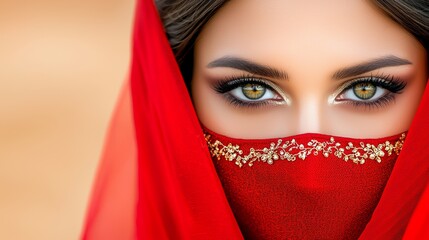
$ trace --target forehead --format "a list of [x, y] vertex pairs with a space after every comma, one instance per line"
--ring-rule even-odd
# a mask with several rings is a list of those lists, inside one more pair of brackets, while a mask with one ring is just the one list
[[419, 43], [408, 31], [392, 20], [370, 1], [360, 0], [327, 0], [321, 1], [275, 0], [233, 0], [226, 3], [212, 18], [204, 27], [196, 43], [196, 51], [200, 47], [204, 47], [204, 53], [200, 52], [202, 59], [227, 55], [236, 55], [249, 58], [270, 58], [270, 60], [292, 58], [297, 62], [301, 60], [307, 63], [318, 63], [328, 59], [343, 62], [351, 58], [361, 60], [392, 54], [402, 57], [407, 57], [416, 47], [423, 51], [423, 47]]

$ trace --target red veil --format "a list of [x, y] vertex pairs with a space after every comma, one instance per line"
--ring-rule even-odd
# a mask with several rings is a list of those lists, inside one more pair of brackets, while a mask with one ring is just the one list
[[[181, 74], [163, 30], [162, 25], [152, 0], [139, 0], [137, 4], [133, 46], [133, 57], [130, 78], [124, 86], [112, 120], [100, 166], [93, 190], [85, 224], [82, 239], [243, 239], [239, 228], [229, 206], [207, 148], [204, 137]], [[429, 87], [427, 87], [406, 139], [405, 143], [384, 191], [381, 199], [362, 235], [361, 239], [396, 238], [403, 235], [408, 239], [429, 237], [429, 153], [428, 149], [429, 123]]]

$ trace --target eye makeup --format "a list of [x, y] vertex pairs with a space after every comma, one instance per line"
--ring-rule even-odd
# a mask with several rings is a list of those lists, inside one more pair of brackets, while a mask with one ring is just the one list
[[[406, 87], [407, 83], [391, 75], [373, 75], [366, 77], [361, 77], [347, 81], [338, 87], [336, 91], [327, 99], [330, 104], [349, 104], [358, 109], [363, 108], [383, 108], [395, 100], [395, 95], [402, 93], [403, 89]], [[213, 82], [212, 87], [214, 91], [220, 94], [232, 105], [245, 108], [260, 107], [268, 105], [290, 105], [291, 99], [284, 91], [271, 81], [258, 77], [246, 75], [240, 75], [218, 80]], [[251, 96], [248, 88], [249, 84], [264, 94], [257, 98], [250, 98], [245, 96]]]
[[[363, 108], [381, 108], [386, 106], [395, 100], [395, 95], [401, 93], [407, 84], [403, 81], [391, 75], [372, 75], [368, 77], [363, 77], [351, 80], [344, 83], [330, 96], [329, 103], [334, 104], [350, 104], [357, 108], [365, 107]], [[362, 95], [358, 97], [357, 87], [366, 87], [366, 91], [373, 91], [372, 96], [368, 96], [368, 98], [363, 98]]]
[[[243, 75], [244, 76], [239, 76], [227, 78], [223, 80], [217, 81], [213, 83], [212, 87], [214, 91], [220, 94], [229, 102], [233, 105], [240, 107], [259, 107], [269, 105], [279, 105], [290, 104], [289, 97], [276, 85], [270, 81], [253, 76]], [[256, 98], [249, 98], [251, 95], [248, 88], [249, 85], [254, 86], [255, 91], [257, 89], [261, 92], [264, 94]]]

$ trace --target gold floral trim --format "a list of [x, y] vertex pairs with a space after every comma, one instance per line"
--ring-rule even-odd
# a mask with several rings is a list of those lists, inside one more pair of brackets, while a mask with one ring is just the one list
[[219, 161], [222, 156], [229, 161], [235, 161], [235, 164], [241, 167], [245, 165], [253, 166], [254, 162], [258, 161], [271, 164], [278, 160], [294, 161], [298, 159], [304, 160], [312, 154], [317, 156], [320, 152], [325, 158], [332, 154], [346, 162], [350, 160], [357, 164], [364, 164], [367, 159], [374, 160], [380, 163], [386, 152], [389, 157], [393, 152], [399, 155], [405, 139], [406, 134], [404, 132], [394, 144], [387, 141], [376, 146], [371, 144], [366, 144], [362, 142], [357, 146], [350, 142], [343, 148], [340, 143], [335, 141], [334, 137], [331, 137], [329, 141], [320, 142], [316, 140], [309, 141], [306, 145], [298, 143], [294, 138], [290, 141], [284, 141], [280, 139], [275, 143], [271, 143], [269, 147], [258, 149], [251, 148], [249, 153], [243, 153], [239, 145], [234, 145], [230, 143], [225, 144], [217, 140], [212, 141], [210, 134], [205, 134], [205, 138], [212, 156], [217, 158]]

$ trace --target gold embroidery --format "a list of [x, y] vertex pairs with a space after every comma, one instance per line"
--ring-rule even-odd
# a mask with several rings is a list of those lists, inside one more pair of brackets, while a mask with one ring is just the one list
[[272, 164], [277, 160], [281, 160], [294, 161], [298, 158], [304, 160], [311, 154], [315, 155], [322, 154], [325, 158], [331, 154], [345, 161], [352, 161], [357, 164], [364, 164], [367, 159], [374, 160], [380, 163], [382, 157], [386, 156], [386, 152], [389, 157], [393, 152], [398, 155], [402, 148], [405, 138], [405, 133], [393, 144], [388, 141], [377, 145], [367, 144], [360, 142], [359, 146], [355, 146], [350, 141], [344, 148], [331, 136], [330, 141], [320, 142], [316, 140], [312, 140], [305, 146], [294, 140], [284, 142], [280, 139], [275, 143], [271, 143], [269, 147], [258, 149], [251, 148], [249, 153], [244, 154], [239, 145], [234, 145], [230, 143], [226, 145], [217, 140], [211, 142], [211, 134], [205, 134], [205, 138], [210, 150], [211, 154], [219, 160], [222, 156], [229, 161], [235, 161], [235, 164], [241, 167], [245, 165], [253, 166], [255, 161], [260, 161], [265, 163]]

